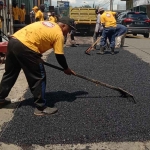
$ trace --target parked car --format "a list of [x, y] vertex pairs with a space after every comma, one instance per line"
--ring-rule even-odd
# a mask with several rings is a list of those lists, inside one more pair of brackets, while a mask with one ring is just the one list
[[128, 30], [128, 34], [133, 34], [135, 36], [138, 34], [142, 34], [145, 38], [149, 38], [150, 26], [150, 20], [147, 15], [146, 13], [142, 12], [124, 12], [120, 13], [117, 19], [117, 23], [120, 24], [124, 25], [126, 26]]

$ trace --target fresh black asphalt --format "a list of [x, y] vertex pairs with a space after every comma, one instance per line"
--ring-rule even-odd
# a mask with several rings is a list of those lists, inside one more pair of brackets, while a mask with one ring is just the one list
[[[116, 91], [95, 84], [80, 78], [73, 76], [67, 76], [62, 72], [46, 66], [47, 76], [47, 85], [46, 96], [48, 103], [48, 105], [53, 106], [58, 108], [58, 112], [50, 116], [41, 116], [39, 117], [34, 115], [33, 100], [30, 91], [25, 94], [26, 100], [23, 101], [15, 113], [13, 119], [8, 123], [6, 128], [3, 129], [0, 139], [1, 142], [17, 144], [38, 144], [42, 145], [49, 144], [87, 143], [96, 142], [104, 142], [111, 141], [115, 142], [128, 141], [139, 141], [150, 140], [150, 66], [129, 52], [124, 50], [116, 51], [115, 55], [111, 55], [108, 51], [105, 55], [97, 55], [96, 51], [92, 51], [90, 56], [83, 53], [87, 49], [87, 45], [82, 45], [76, 48], [71, 47], [65, 48], [65, 55], [70, 68], [79, 74], [122, 88], [133, 94], [137, 101], [137, 104], [133, 104], [129, 99], [120, 97], [120, 94]], [[59, 66], [53, 53], [50, 53], [48, 60], [49, 63]]]

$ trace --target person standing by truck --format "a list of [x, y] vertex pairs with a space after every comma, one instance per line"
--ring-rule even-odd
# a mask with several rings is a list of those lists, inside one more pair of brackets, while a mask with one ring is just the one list
[[116, 12], [108, 11], [104, 11], [104, 9], [102, 8], [99, 9], [101, 16], [100, 15], [101, 23], [102, 24], [104, 28], [102, 34], [102, 35], [100, 43], [100, 51], [96, 54], [104, 54], [104, 50], [107, 43], [107, 38], [109, 39], [110, 47], [112, 56], [113, 55], [114, 55], [115, 44], [115, 40], [116, 34], [115, 36], [116, 26], [117, 28], [116, 20], [114, 16], [115, 16]]
[[[102, 35], [102, 32], [103, 28], [100, 22], [100, 14], [99, 9], [96, 9], [95, 14], [96, 12], [97, 17], [96, 24], [93, 37], [93, 43], [95, 43], [97, 39], [97, 37]], [[94, 45], [93, 50], [97, 49], [96, 48], [96, 43], [95, 46]]]

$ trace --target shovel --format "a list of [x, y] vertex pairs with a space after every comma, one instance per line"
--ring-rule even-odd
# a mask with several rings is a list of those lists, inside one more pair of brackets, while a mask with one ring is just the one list
[[[134, 98], [132, 94], [123, 89], [122, 88], [113, 86], [102, 82], [98, 81], [94, 79], [89, 78], [82, 75], [75, 73], [77, 74], [73, 75], [78, 77], [94, 83], [98, 85], [98, 84], [105, 87], [118, 91], [121, 95], [121, 97], [127, 98], [131, 98], [132, 102], [135, 104], [136, 104], [136, 100]], [[62, 71], [63, 71], [65, 70], [57, 66], [50, 64], [46, 62], [44, 62], [44, 65], [49, 66], [55, 69]]]

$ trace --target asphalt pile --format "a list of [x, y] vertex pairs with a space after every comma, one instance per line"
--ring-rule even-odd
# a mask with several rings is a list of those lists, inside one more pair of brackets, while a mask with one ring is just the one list
[[[133, 104], [129, 99], [120, 97], [120, 94], [116, 91], [95, 84], [74, 76], [67, 76], [62, 72], [46, 66], [47, 76], [47, 83], [46, 96], [48, 105], [53, 106], [58, 108], [58, 112], [50, 116], [44, 116], [38, 117], [33, 115], [34, 108], [32, 95], [29, 90], [25, 95], [26, 99], [27, 100], [23, 101], [15, 113], [13, 119], [11, 120], [0, 138], [1, 142], [17, 144], [38, 144], [42, 145], [49, 144], [85, 143], [115, 141], [137, 141], [150, 140], [150, 100], [149, 102], [150, 94], [149, 90], [150, 88], [150, 80], [149, 76], [150, 72], [150, 66], [129, 52], [124, 50], [116, 51], [115, 55], [111, 55], [108, 51], [105, 55], [97, 55], [95, 50], [91, 52], [91, 56], [84, 54], [87, 47], [69, 47], [65, 49], [65, 55], [70, 68], [79, 74], [122, 88], [133, 94], [138, 104]], [[48, 58], [49, 63], [59, 66], [53, 53]]]

